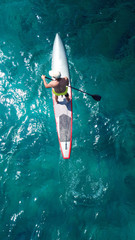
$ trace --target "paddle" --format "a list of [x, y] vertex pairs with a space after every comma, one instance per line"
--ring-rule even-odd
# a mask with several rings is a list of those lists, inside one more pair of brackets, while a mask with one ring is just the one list
[[[92, 97], [94, 100], [99, 101], [101, 100], [101, 96], [99, 95], [94, 94], [94, 95], [88, 93], [74, 87], [70, 86], [67, 87], [69, 87], [83, 93], [88, 95]], [[52, 80], [54, 80], [48, 77], [46, 77], [47, 79]]]

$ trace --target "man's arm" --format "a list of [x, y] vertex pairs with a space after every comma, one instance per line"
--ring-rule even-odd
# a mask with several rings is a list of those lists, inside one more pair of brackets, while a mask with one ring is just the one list
[[46, 88], [51, 88], [55, 87], [59, 85], [60, 84], [54, 81], [49, 82], [51, 83], [47, 83], [45, 79], [45, 75], [42, 75], [41, 77], [43, 80], [45, 87]]
[[67, 87], [69, 84], [69, 80], [66, 76], [65, 79], [67, 82]]

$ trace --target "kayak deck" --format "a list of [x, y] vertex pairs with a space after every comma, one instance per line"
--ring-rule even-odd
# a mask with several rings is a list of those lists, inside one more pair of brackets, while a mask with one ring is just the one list
[[58, 99], [59, 101], [60, 102], [56, 103], [54, 98], [53, 100], [54, 104], [54, 109], [56, 124], [57, 132], [60, 146], [63, 158], [66, 159], [70, 158], [71, 149], [72, 137], [72, 127], [71, 123], [72, 119], [72, 108], [71, 101], [67, 102], [67, 101], [64, 96], [62, 100], [62, 98], [60, 95]]

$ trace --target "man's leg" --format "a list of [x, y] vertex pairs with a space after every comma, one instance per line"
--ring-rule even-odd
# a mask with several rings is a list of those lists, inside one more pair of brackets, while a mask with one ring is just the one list
[[58, 104], [58, 96], [55, 95], [55, 100]]
[[69, 95], [68, 92], [65, 96], [68, 102], [70, 101]]

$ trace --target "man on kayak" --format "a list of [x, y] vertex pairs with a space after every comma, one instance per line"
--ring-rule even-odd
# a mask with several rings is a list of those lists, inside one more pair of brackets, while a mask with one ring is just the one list
[[49, 70], [49, 75], [53, 78], [55, 79], [53, 80], [49, 83], [47, 84], [46, 80], [45, 79], [45, 75], [42, 75], [41, 77], [43, 80], [44, 84], [46, 88], [52, 88], [52, 90], [55, 95], [55, 99], [58, 104], [58, 96], [62, 95], [66, 95], [65, 96], [67, 100], [67, 101], [71, 101], [70, 100], [68, 92], [68, 89], [69, 81], [67, 77], [61, 78], [61, 73], [59, 72], [55, 72], [51, 70], [50, 72]]

